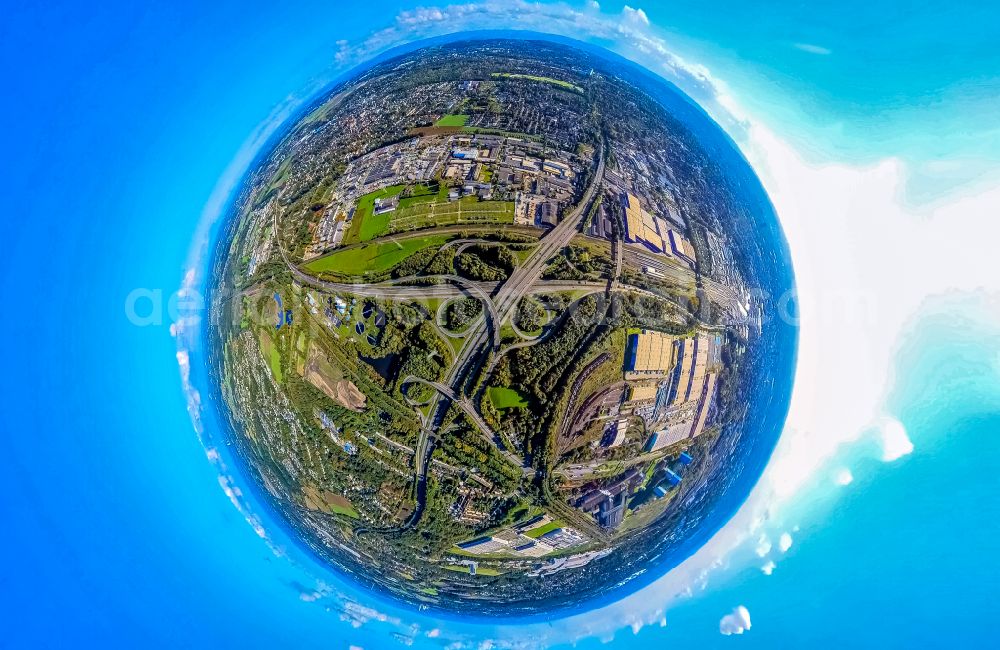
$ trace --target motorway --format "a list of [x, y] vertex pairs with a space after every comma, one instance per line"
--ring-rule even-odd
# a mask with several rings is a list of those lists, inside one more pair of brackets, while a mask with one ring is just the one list
[[[471, 362], [481, 354], [497, 350], [500, 344], [499, 327], [512, 313], [525, 294], [589, 289], [595, 292], [605, 290], [607, 285], [599, 282], [587, 283], [567, 281], [538, 282], [548, 260], [569, 243], [576, 234], [602, 180], [605, 162], [602, 151], [596, 171], [579, 204], [562, 218], [557, 226], [544, 235], [527, 259], [515, 268], [507, 280], [502, 283], [477, 283], [454, 275], [430, 276], [420, 280], [435, 282], [427, 285], [403, 284], [414, 279], [405, 278], [376, 283], [343, 283], [321, 280], [306, 273], [288, 259], [287, 253], [281, 245], [276, 246], [287, 268], [298, 281], [327, 291], [349, 293], [360, 296], [402, 300], [457, 297], [474, 293], [484, 302], [487, 316], [472, 325], [466, 333], [465, 341], [445, 380], [454, 395], [460, 394], [459, 385], [466, 376]], [[415, 473], [420, 483], [425, 479], [427, 461], [434, 447], [428, 428], [433, 428], [444, 415], [439, 391], [431, 403], [430, 415], [416, 447]], [[274, 228], [278, 232], [276, 214], [272, 215]]]
[[511, 451], [503, 448], [499, 435], [493, 430], [474, 407], [471, 401], [466, 397], [456, 394], [451, 387], [440, 382], [431, 381], [412, 375], [403, 378], [402, 384], [417, 383], [429, 386], [452, 401], [466, 414], [479, 430], [483, 439], [515, 466], [521, 469], [526, 476], [534, 475], [534, 470], [524, 466], [524, 459]]
[[[601, 150], [596, 171], [579, 204], [562, 218], [558, 224], [543, 237], [527, 259], [514, 269], [506, 281], [499, 285], [492, 298], [494, 339], [489, 342], [486, 319], [470, 330], [446, 377], [446, 383], [455, 397], [462, 394], [461, 385], [466, 377], [472, 361], [481, 355], [496, 351], [499, 341], [498, 332], [504, 320], [512, 313], [518, 302], [539, 279], [549, 259], [570, 242], [587, 212], [603, 177], [605, 161]], [[432, 401], [427, 426], [422, 428], [415, 459], [415, 475], [417, 482], [418, 511], [423, 511], [419, 498], [426, 495], [426, 467], [433, 450], [434, 441], [430, 438], [428, 430], [437, 426], [443, 418], [450, 400], [441, 401], [441, 393], [437, 393]], [[412, 526], [417, 522], [412, 518], [406, 523]]]
[[[490, 304], [487, 309], [496, 304], [495, 299], [489, 299], [489, 295], [496, 291], [501, 283], [475, 281], [454, 275], [410, 276], [377, 283], [347, 283], [322, 280], [304, 272], [293, 264], [288, 263], [289, 269], [295, 278], [303, 284], [334, 293], [342, 293], [388, 300], [408, 301], [426, 299], [446, 299], [466, 296], [471, 292]], [[526, 292], [532, 294], [584, 291], [594, 293], [606, 290], [607, 283], [597, 281], [539, 280], [532, 283]], [[635, 287], [627, 287], [628, 291], [656, 296], [651, 292]], [[405, 284], [415, 280], [434, 283], [430, 284]]]
[[[613, 243], [614, 273], [608, 282], [542, 281], [541, 276], [550, 259], [579, 235], [580, 224], [590, 208], [603, 177], [605, 161], [601, 150], [595, 172], [578, 205], [563, 216], [559, 223], [542, 237], [526, 259], [502, 282], [477, 282], [455, 275], [424, 276], [418, 279], [432, 284], [409, 284], [418, 278], [410, 277], [375, 283], [346, 283], [321, 280], [304, 272], [289, 260], [282, 246], [277, 246], [289, 271], [301, 283], [327, 291], [391, 300], [444, 299], [473, 295], [484, 304], [484, 315], [473, 322], [463, 334], [465, 339], [443, 382], [434, 382], [415, 377], [406, 377], [403, 382], [420, 382], [435, 389], [414, 450], [415, 508], [410, 517], [400, 530], [411, 528], [420, 520], [426, 500], [426, 476], [438, 429], [450, 404], [454, 403], [467, 415], [483, 437], [511, 463], [521, 468], [526, 477], [534, 475], [534, 469], [524, 467], [524, 460], [498, 444], [497, 435], [482, 418], [464, 392], [463, 386], [476, 362], [500, 350], [500, 327], [513, 314], [523, 296], [536, 293], [625, 291], [661, 298], [652, 292], [622, 283], [620, 277], [625, 262], [635, 266], [651, 266], [682, 286], [694, 287], [697, 277], [692, 269], [676, 264], [667, 264], [617, 241]], [[704, 287], [709, 296], [724, 303], [734, 298], [730, 288], [705, 280]], [[487, 241], [460, 239], [445, 245], [462, 248]], [[584, 474], [593, 467], [568, 467], [567, 477]], [[563, 503], [552, 505], [566, 517], [577, 513]], [[593, 533], [593, 527], [574, 515], [574, 520]]]
[[[595, 175], [576, 208], [564, 216], [556, 226], [544, 236], [528, 258], [515, 268], [507, 280], [500, 284], [493, 297], [496, 329], [509, 317], [520, 300], [540, 278], [548, 260], [569, 243], [577, 231], [603, 177], [604, 159], [601, 154]], [[469, 363], [484, 346], [487, 334], [485, 327], [479, 327], [474, 331], [470, 331], [462, 348], [447, 377], [449, 384], [456, 388], [456, 383], [464, 377]], [[577, 288], [579, 283], [568, 283]]]

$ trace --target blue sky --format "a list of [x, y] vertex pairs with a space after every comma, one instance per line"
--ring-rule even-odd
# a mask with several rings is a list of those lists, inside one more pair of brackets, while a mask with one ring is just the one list
[[[775, 646], [837, 643], [851, 647], [987, 647], [998, 506], [995, 487], [1000, 375], [996, 205], [1000, 204], [997, 28], [1000, 8], [988, 3], [896, 3], [869, 1], [818, 9], [807, 3], [753, 7], [747, 3], [533, 4], [461, 4], [417, 12], [410, 3], [297, 3], [198, 3], [10, 4], [0, 25], [0, 63], [7, 92], [4, 104], [5, 251], [0, 264], [0, 284], [15, 313], [3, 323], [8, 344], [0, 426], [4, 447], [0, 512], [7, 525], [1, 595], [9, 645], [262, 645], [310, 645], [321, 637], [336, 647], [399, 647], [398, 633], [430, 648], [451, 637], [478, 648], [484, 640], [580, 639], [582, 646], [660, 647], [669, 643]], [[799, 377], [783, 445], [757, 491], [729, 528], [677, 575], [615, 607], [572, 620], [519, 629], [416, 618], [355, 594], [329, 594], [303, 560], [275, 554], [243, 520], [264, 514], [234, 509], [186, 414], [169, 326], [135, 328], [124, 317], [124, 297], [137, 286], [173, 293], [191, 262], [192, 242], [247, 159], [260, 132], [344, 67], [405, 38], [484, 26], [552, 30], [611, 47], [677, 82], [725, 125], [760, 172], [788, 234], [804, 303]], [[719, 635], [720, 619], [739, 605], [747, 607], [754, 626], [738, 638]], [[231, 494], [239, 478], [220, 474]]]
[[[836, 133], [837, 139], [848, 138], [835, 148], [868, 156], [905, 153], [916, 157], [950, 155], [958, 150], [995, 157], [997, 140], [982, 139], [984, 133], [998, 130], [998, 118], [987, 110], [1000, 89], [1000, 53], [996, 48], [996, 8], [994, 3], [903, 3], [852, 1], [817, 6], [813, 3], [786, 3], [765, 9], [753, 3], [724, 1], [711, 3], [656, 3], [643, 7], [653, 24], [677, 35], [721, 71], [732, 70], [748, 77], [745, 82], [729, 74], [731, 86], [758, 96], [747, 101], [785, 110], [814, 129]], [[978, 132], [976, 142], [961, 136]]]

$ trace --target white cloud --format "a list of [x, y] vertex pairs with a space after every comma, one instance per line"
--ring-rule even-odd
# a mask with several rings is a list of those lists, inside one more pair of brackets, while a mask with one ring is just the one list
[[773, 572], [776, 567], [776, 563], [773, 560], [769, 560], [762, 565], [761, 570], [764, 574], [770, 576]]
[[397, 22], [402, 25], [414, 26], [429, 23], [440, 22], [446, 19], [444, 12], [439, 8], [419, 8], [412, 11], [405, 11], [401, 13], [397, 19]]
[[893, 418], [884, 418], [879, 428], [879, 437], [882, 447], [882, 461], [891, 462], [911, 453], [914, 447], [902, 423]]
[[772, 547], [772, 543], [766, 534], [762, 534], [757, 542], [755, 551], [759, 557], [764, 557], [770, 553]]
[[734, 608], [732, 612], [722, 617], [719, 624], [719, 630], [723, 635], [742, 634], [751, 628], [751, 622], [749, 612], [745, 606], [741, 605]]
[[799, 42], [801, 43], [793, 43], [793, 47], [801, 51], [818, 55], [831, 55], [833, 51], [825, 47], [813, 44]]
[[649, 18], [641, 8], [633, 8], [628, 5], [624, 5], [622, 13], [625, 21], [636, 23], [645, 26], [649, 26], [650, 24]]
[[778, 548], [781, 553], [785, 553], [791, 548], [793, 541], [791, 535], [788, 532], [782, 533], [779, 539]]
[[833, 480], [837, 486], [847, 486], [853, 482], [853, 475], [849, 469], [841, 467], [835, 472]]

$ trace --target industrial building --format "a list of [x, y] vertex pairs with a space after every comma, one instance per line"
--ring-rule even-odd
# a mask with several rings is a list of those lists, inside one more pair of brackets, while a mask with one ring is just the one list
[[542, 557], [550, 553], [555, 549], [544, 542], [535, 540], [526, 543], [516, 547], [513, 549], [515, 553], [522, 556], [535, 558]]
[[715, 338], [703, 334], [679, 341], [677, 347], [679, 362], [674, 374], [671, 378], [670, 389], [668, 393], [668, 402], [670, 406], [678, 406], [694, 399], [698, 399], [703, 389], [709, 358], [715, 354], [713, 350]]
[[638, 469], [633, 468], [605, 487], [592, 490], [579, 499], [577, 507], [593, 516], [603, 528], [616, 528], [623, 521], [629, 495], [630, 497], [643, 481], [643, 475]]
[[646, 452], [656, 451], [680, 442], [689, 438], [692, 430], [692, 420], [685, 420], [658, 431], [652, 433], [647, 441], [645, 448]]
[[374, 200], [373, 213], [377, 215], [393, 211], [399, 206], [399, 196], [393, 196], [386, 198], [377, 198]]
[[643, 245], [655, 253], [663, 253], [665, 249], [663, 238], [659, 232], [656, 218], [642, 208], [637, 197], [630, 193], [624, 193], [621, 197], [625, 227], [625, 242]]
[[673, 229], [667, 230], [670, 246], [670, 251], [676, 256], [692, 264], [696, 262], [696, 255], [694, 247], [688, 239]]
[[535, 539], [529, 536], [532, 531], [549, 525], [553, 521], [546, 514], [515, 528], [507, 528], [498, 532], [491, 536], [478, 538], [464, 543], [456, 544], [458, 548], [468, 553], [476, 555], [497, 554], [510, 554], [533, 558], [542, 557], [552, 552], [576, 546], [587, 541], [583, 535], [574, 529], [566, 526], [557, 527], [542, 534]]
[[[676, 257], [691, 265], [695, 264], [696, 256], [694, 248], [690, 241], [676, 230], [674, 230], [666, 220], [643, 209], [639, 201], [632, 193], [621, 193], [621, 199], [626, 243], [640, 245], [652, 252], [668, 257]], [[653, 268], [645, 266], [644, 270], [648, 272]]]
[[626, 371], [632, 373], [654, 375], [666, 375], [674, 365], [675, 352], [674, 347], [675, 337], [661, 332], [643, 330], [639, 333], [630, 335], [626, 351], [625, 366]]
[[628, 427], [628, 418], [622, 418], [617, 420], [607, 428], [603, 440], [605, 448], [615, 448], [621, 445], [625, 440]]
[[634, 403], [646, 402], [655, 400], [657, 393], [657, 384], [632, 384], [629, 389], [628, 401]]
[[485, 537], [456, 545], [461, 549], [467, 552], [479, 555], [484, 554], [498, 553], [506, 551], [510, 545], [507, 541], [493, 537]]
[[574, 529], [567, 527], [561, 527], [552, 530], [542, 535], [536, 542], [536, 544], [547, 546], [555, 550], [561, 550], [576, 546], [586, 541], [584, 537]]
[[697, 414], [694, 426], [691, 433], [692, 438], [696, 437], [702, 433], [714, 398], [717, 378], [717, 373], [709, 373], [706, 380], [700, 400]]
[[452, 157], [465, 160], [474, 160], [479, 157], [479, 151], [477, 148], [467, 147], [454, 147], [451, 153]]
[[[692, 398], [697, 400], [697, 407], [693, 416], [687, 416], [682, 420], [650, 435], [645, 446], [646, 452], [659, 450], [687, 439], [699, 436], [703, 431], [709, 416], [714, 399], [718, 375], [714, 372], [709, 372], [699, 383], [697, 394], [692, 394]], [[691, 457], [683, 453], [689, 463]]]

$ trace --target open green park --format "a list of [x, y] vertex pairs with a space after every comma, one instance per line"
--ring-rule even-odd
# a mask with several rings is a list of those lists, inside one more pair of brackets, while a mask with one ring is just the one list
[[532, 539], [537, 539], [550, 532], [562, 528], [565, 524], [557, 520], [556, 521], [552, 521], [540, 526], [525, 532], [524, 535]]
[[[446, 184], [436, 182], [415, 185], [407, 191], [405, 185], [394, 185], [364, 195], [359, 199], [350, 227], [343, 240], [343, 245], [348, 246], [372, 240], [383, 235], [445, 225], [487, 223], [512, 224], [514, 215], [514, 204], [510, 201], [481, 201], [477, 196], [467, 196], [451, 201], [448, 196], [450, 189]], [[399, 203], [395, 210], [374, 215], [375, 200], [390, 198], [400, 196]]]
[[582, 92], [582, 88], [569, 82], [549, 77], [515, 73], [493, 73], [493, 77], [513, 79], [521, 79], [551, 84], [570, 90], [577, 92]]
[[450, 115], [445, 115], [435, 122], [434, 126], [441, 127], [461, 127], [465, 125], [469, 119], [469, 115], [465, 114], [448, 114]]
[[428, 247], [439, 247], [448, 241], [449, 235], [429, 235], [421, 237], [412, 237], [404, 239], [391, 239], [339, 249], [330, 254], [307, 263], [304, 268], [310, 273], [332, 272], [344, 275], [363, 275], [367, 273], [378, 273], [390, 269], [415, 253]]
[[401, 193], [405, 187], [404, 185], [393, 185], [361, 196], [356, 207], [350, 228], [344, 237], [343, 244], [348, 245], [371, 240], [381, 234], [386, 228], [391, 217], [391, 213], [385, 213], [378, 215], [374, 215], [374, 204], [376, 199], [383, 199], [392, 197]]
[[494, 407], [498, 409], [515, 408], [523, 408], [528, 406], [527, 399], [518, 391], [510, 388], [499, 386], [495, 386], [488, 389], [488, 395]]
[[401, 201], [388, 226], [390, 232], [403, 232], [438, 226], [468, 224], [512, 224], [514, 216], [514, 203], [510, 201], [481, 201], [475, 196], [468, 196], [448, 202], [446, 194], [444, 200], [422, 201], [405, 204]]

